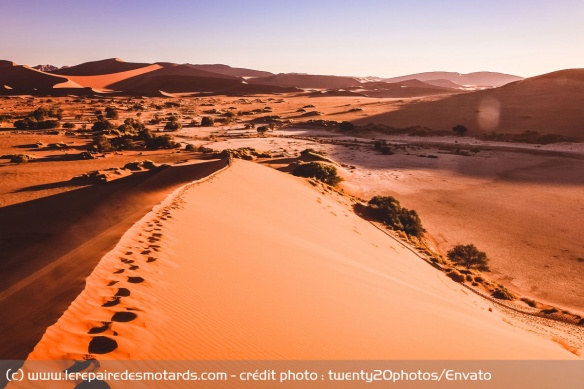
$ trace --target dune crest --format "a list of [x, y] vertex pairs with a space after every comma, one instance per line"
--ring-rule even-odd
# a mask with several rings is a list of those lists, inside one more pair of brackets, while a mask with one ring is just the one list
[[205, 181], [185, 186], [131, 228], [113, 251], [105, 256], [87, 280], [87, 286], [54, 326], [48, 329], [28, 359], [80, 359], [90, 354], [99, 359], [381, 359], [570, 359], [576, 357], [551, 341], [517, 329], [502, 321], [497, 313], [489, 312], [490, 303], [466, 292], [463, 288], [420, 260], [408, 249], [353, 213], [346, 201], [320, 192], [302, 180], [250, 162], [237, 161], [232, 167]]

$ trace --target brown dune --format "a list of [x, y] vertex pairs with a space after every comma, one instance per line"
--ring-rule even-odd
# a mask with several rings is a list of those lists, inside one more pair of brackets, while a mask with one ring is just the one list
[[450, 80], [446, 79], [434, 79], [430, 80], [426, 80], [425, 83], [435, 86], [450, 88], [455, 89], [460, 89], [462, 86]]
[[533, 131], [583, 139], [584, 105], [584, 68], [560, 71], [515, 82], [498, 88], [451, 96], [435, 101], [421, 101], [402, 106], [401, 109], [355, 121], [357, 124], [380, 123], [396, 127], [424, 126], [440, 130], [451, 130], [454, 125], [463, 124], [474, 134], [496, 132], [501, 133], [520, 134], [526, 131]]
[[426, 72], [383, 79], [387, 82], [399, 82], [411, 79], [417, 79], [423, 81], [442, 79], [448, 80], [459, 85], [468, 85], [488, 87], [495, 87], [502, 86], [511, 82], [517, 81], [522, 79], [522, 77], [506, 74], [494, 72], [476, 72], [464, 74], [453, 72], [441, 72]]
[[151, 65], [147, 63], [136, 63], [126, 62], [118, 58], [112, 58], [108, 59], [88, 62], [65, 68], [52, 71], [51, 73], [68, 76], [92, 76], [123, 72], [137, 69]]
[[434, 86], [416, 79], [413, 79], [395, 83], [381, 82], [367, 82], [362, 84], [362, 87], [366, 90], [364, 94], [369, 97], [386, 98], [398, 98], [417, 97], [444, 94], [460, 93], [460, 90], [446, 87]]
[[111, 89], [146, 95], [158, 95], [161, 91], [173, 93], [203, 92], [208, 93], [222, 93], [231, 94], [280, 93], [297, 91], [295, 88], [287, 88], [271, 85], [252, 85], [245, 83], [241, 78], [225, 74], [214, 73], [200, 69], [193, 65], [181, 65], [166, 63], [159, 63], [160, 69], [134, 76], [107, 86]]
[[238, 77], [264, 77], [273, 76], [274, 74], [270, 72], [265, 71], [261, 71], [243, 68], [235, 68], [227, 65], [221, 64], [198, 64], [194, 65], [189, 65], [198, 69], [214, 73], [228, 75]]
[[33, 93], [37, 91], [42, 91], [51, 90], [55, 88], [83, 88], [67, 78], [42, 72], [24, 65], [18, 65], [9, 61], [0, 61], [0, 93], [9, 91], [13, 93]]
[[98, 89], [109, 89], [109, 86], [122, 81], [139, 75], [157, 70], [162, 66], [155, 64], [146, 66], [131, 70], [115, 73], [98, 75], [88, 76], [68, 76], [69, 79], [83, 86]]
[[324, 75], [314, 75], [290, 73], [286, 74], [282, 73], [273, 76], [256, 78], [247, 81], [251, 84], [273, 85], [277, 86], [303, 88], [312, 88], [335, 89], [360, 86], [360, 82], [354, 78]]

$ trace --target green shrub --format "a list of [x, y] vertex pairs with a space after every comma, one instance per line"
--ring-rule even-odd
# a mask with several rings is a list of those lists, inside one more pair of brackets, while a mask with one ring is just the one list
[[465, 279], [465, 276], [455, 269], [453, 269], [447, 273], [448, 278], [449, 277], [456, 282], [462, 283]]
[[22, 154], [17, 154], [19, 155], [15, 155], [11, 156], [10, 161], [10, 162], [15, 163], [27, 163], [31, 159], [28, 155]]
[[344, 121], [339, 124], [339, 129], [342, 131], [349, 131], [353, 130], [355, 126], [354, 125], [353, 123], [346, 121]]
[[421, 220], [416, 211], [401, 207], [401, 206], [398, 200], [391, 196], [374, 196], [368, 203], [367, 207], [370, 216], [376, 220], [384, 223], [399, 231], [403, 231], [410, 236], [414, 236], [419, 238], [423, 237], [425, 230], [422, 225]]
[[116, 108], [112, 107], [106, 107], [105, 110], [105, 114], [108, 119], [118, 119], [119, 115]]
[[467, 269], [476, 268], [483, 271], [489, 271], [488, 264], [487, 266], [488, 260], [486, 253], [478, 250], [474, 244], [467, 245], [458, 245], [452, 248], [447, 254], [448, 258], [452, 261], [456, 263], [460, 264], [466, 267]]
[[296, 166], [291, 174], [298, 176], [310, 178], [315, 178], [330, 185], [335, 185], [339, 183], [342, 179], [337, 175], [337, 170], [334, 166], [318, 162], [310, 162], [306, 163], [302, 163]]
[[491, 296], [498, 299], [505, 300], [514, 300], [515, 298], [513, 294], [507, 290], [504, 286], [500, 285], [492, 292]]
[[204, 127], [212, 127], [214, 124], [214, 120], [213, 118], [208, 116], [204, 116], [201, 121], [201, 126]]

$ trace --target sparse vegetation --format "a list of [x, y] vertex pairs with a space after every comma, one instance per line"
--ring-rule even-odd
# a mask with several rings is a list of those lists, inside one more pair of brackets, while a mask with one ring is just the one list
[[204, 127], [212, 127], [214, 124], [214, 120], [212, 117], [208, 116], [204, 116], [201, 120], [201, 126]]
[[336, 167], [332, 166], [332, 165], [319, 162], [309, 162], [307, 163], [301, 163], [296, 166], [293, 171], [292, 174], [296, 176], [311, 178], [315, 178], [321, 181], [330, 185], [336, 185], [343, 179], [338, 175]]
[[460, 136], [465, 136], [468, 131], [468, 130], [465, 126], [461, 125], [457, 125], [452, 128], [452, 129], [455, 135]]
[[458, 245], [452, 248], [447, 254], [448, 258], [452, 261], [456, 263], [464, 266], [468, 269], [475, 268], [482, 271], [489, 271], [488, 264], [487, 266], [488, 260], [486, 253], [478, 250], [474, 244], [470, 244], [466, 245]]
[[418, 238], [422, 238], [424, 234], [425, 230], [422, 225], [421, 220], [416, 211], [401, 207], [400, 202], [392, 196], [374, 196], [368, 203], [367, 209], [370, 216], [376, 220], [382, 222], [396, 230], [405, 232], [409, 236], [414, 236]]

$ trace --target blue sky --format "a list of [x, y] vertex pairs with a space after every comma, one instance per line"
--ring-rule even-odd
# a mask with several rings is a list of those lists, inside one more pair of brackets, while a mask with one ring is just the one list
[[584, 35], [584, 2], [568, 0], [550, 1], [498, 1], [419, 0], [383, 1], [306, 0], [288, 1], [200, 1], [106, 0], [94, 1], [72, 0], [35, 1], [27, 0], [0, 0], [0, 58], [30, 65], [50, 63], [60, 66], [113, 57], [135, 62], [220, 63], [275, 72], [301, 72], [318, 74], [394, 76], [417, 72], [439, 70], [466, 72], [486, 70], [529, 76], [567, 68], [584, 67], [584, 52], [581, 48]]

